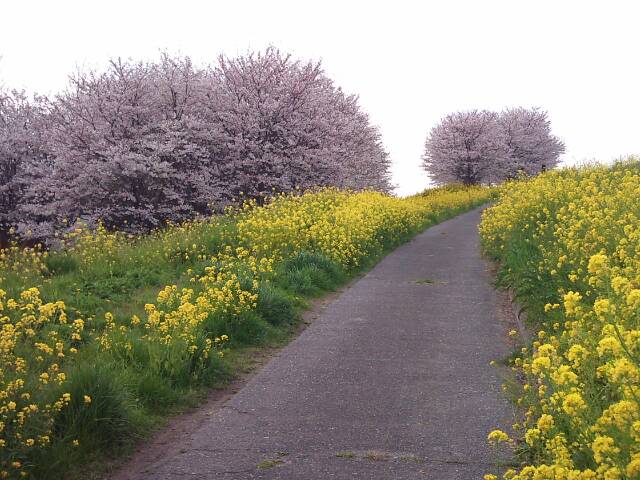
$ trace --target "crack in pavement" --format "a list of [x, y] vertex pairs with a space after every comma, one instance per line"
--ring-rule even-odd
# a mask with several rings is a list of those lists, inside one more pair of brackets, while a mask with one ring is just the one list
[[229, 404], [224, 404], [226, 405], [221, 406], [219, 410], [228, 409], [240, 414], [247, 415], [255, 416], [257, 414], [253, 411], [248, 411], [242, 410], [234, 406]]

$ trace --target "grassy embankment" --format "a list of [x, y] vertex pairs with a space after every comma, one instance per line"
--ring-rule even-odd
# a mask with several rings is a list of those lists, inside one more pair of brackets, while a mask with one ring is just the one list
[[488, 189], [451, 187], [434, 190], [403, 200], [372, 192], [352, 193], [328, 190], [296, 196], [280, 196], [263, 207], [248, 204], [228, 215], [172, 226], [138, 238], [120, 233], [78, 231], [65, 240], [66, 247], [56, 251], [9, 249], [0, 254], [1, 377], [0, 476], [57, 479], [85, 462], [115, 455], [159, 424], [165, 415], [195, 403], [205, 390], [232, 378], [242, 349], [287, 341], [308, 298], [336, 288], [426, 227], [486, 202], [493, 193]]
[[[640, 164], [631, 159], [611, 167], [594, 166], [549, 172], [532, 180], [508, 184], [503, 187], [497, 204], [486, 211], [480, 228], [484, 250], [500, 263], [499, 281], [502, 286], [512, 288], [527, 311], [530, 324], [538, 333], [535, 342], [522, 348], [513, 361], [513, 368], [521, 377], [523, 385], [517, 399], [524, 412], [523, 422], [516, 426], [515, 443], [524, 463], [522, 468], [506, 473], [505, 479], [640, 479], [640, 201]], [[505, 435], [494, 431], [491, 441], [505, 441]]]

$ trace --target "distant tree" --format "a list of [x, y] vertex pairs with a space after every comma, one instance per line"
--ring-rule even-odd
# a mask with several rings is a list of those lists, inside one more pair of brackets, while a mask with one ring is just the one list
[[440, 184], [457, 182], [469, 185], [492, 182], [496, 180], [508, 157], [508, 153], [504, 135], [499, 123], [499, 115], [493, 112], [474, 110], [454, 113], [447, 116], [436, 126], [432, 129], [426, 141], [422, 165], [434, 182]]
[[516, 177], [521, 174], [532, 175], [557, 165], [559, 156], [564, 152], [564, 145], [558, 138], [551, 134], [550, 123], [545, 112], [539, 109], [516, 108], [505, 110], [499, 114], [487, 111], [476, 111], [458, 112], [447, 116], [430, 133], [426, 141], [423, 159], [423, 167], [436, 183], [460, 182], [465, 184], [490, 183]]
[[547, 117], [547, 113], [537, 108], [529, 109], [520, 107], [506, 110], [500, 114], [499, 123], [504, 133], [509, 153], [509, 160], [505, 165], [503, 177], [508, 178], [514, 177], [520, 172], [530, 175], [537, 174], [546, 169], [554, 168], [558, 163], [558, 158], [565, 150], [564, 145], [558, 138], [551, 134], [550, 122]]

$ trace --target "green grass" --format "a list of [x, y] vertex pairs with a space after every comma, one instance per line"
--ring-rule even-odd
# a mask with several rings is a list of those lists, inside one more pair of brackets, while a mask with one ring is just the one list
[[355, 457], [355, 453], [350, 451], [342, 451], [336, 453], [336, 457], [341, 458], [346, 458], [351, 459]]
[[284, 464], [284, 461], [277, 459], [273, 460], [265, 460], [258, 463], [257, 468], [260, 469], [264, 470], [266, 469], [270, 469], [279, 465]]

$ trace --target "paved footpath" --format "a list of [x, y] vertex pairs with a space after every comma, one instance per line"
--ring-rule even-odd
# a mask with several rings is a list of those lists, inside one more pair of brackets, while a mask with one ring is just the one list
[[498, 373], [488, 362], [505, 357], [510, 350], [505, 338], [505, 326], [497, 317], [496, 297], [486, 262], [480, 257], [477, 229], [481, 209], [477, 209], [431, 228], [396, 250], [330, 304], [315, 322], [266, 365], [244, 388], [183, 441], [177, 453], [149, 467], [143, 479], [290, 479], [295, 480], [334, 479], [431, 479], [435, 480], [480, 479], [496, 461], [486, 443], [487, 433], [498, 426], [512, 423], [511, 409], [501, 395]]

